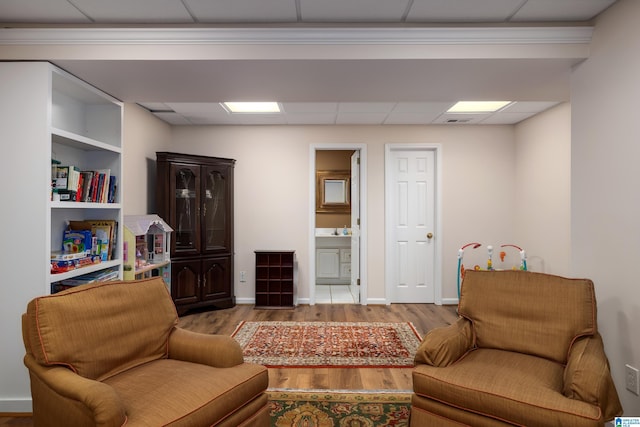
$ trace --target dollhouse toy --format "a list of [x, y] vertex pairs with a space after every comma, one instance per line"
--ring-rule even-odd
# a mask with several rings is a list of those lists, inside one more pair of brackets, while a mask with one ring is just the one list
[[144, 277], [161, 276], [170, 289], [170, 278], [171, 280], [170, 239], [173, 229], [161, 218], [154, 214], [147, 215], [124, 215], [124, 280], [131, 280]]

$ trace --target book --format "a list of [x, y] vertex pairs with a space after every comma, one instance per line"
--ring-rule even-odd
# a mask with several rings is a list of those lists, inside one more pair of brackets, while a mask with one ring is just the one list
[[92, 171], [82, 171], [81, 173], [83, 182], [82, 183], [81, 202], [90, 202], [92, 193], [92, 184], [94, 172]]

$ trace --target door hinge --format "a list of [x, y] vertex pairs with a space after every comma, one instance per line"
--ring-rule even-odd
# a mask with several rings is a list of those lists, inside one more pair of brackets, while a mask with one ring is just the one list
[[357, 286], [360, 286], [360, 278], [358, 278], [357, 281]]
[[359, 227], [360, 225], [360, 217], [359, 219], [358, 217], [356, 222]]

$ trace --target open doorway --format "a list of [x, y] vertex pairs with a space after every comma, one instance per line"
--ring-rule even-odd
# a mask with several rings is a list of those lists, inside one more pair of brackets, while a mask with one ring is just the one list
[[310, 155], [310, 215], [309, 298], [310, 304], [364, 304], [366, 292], [366, 259], [364, 255], [366, 246], [365, 210], [360, 208], [365, 205], [364, 191], [367, 181], [363, 178], [366, 162], [365, 146], [351, 145], [313, 145]]

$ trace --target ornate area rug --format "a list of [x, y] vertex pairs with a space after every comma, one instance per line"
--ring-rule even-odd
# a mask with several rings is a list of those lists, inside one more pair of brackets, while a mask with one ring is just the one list
[[410, 368], [414, 366], [413, 360], [421, 340], [420, 336], [410, 322], [402, 323], [364, 322], [241, 322], [232, 336], [238, 341], [243, 349], [245, 361], [255, 363], [274, 368], [291, 367], [371, 367]]
[[315, 390], [311, 391], [295, 390], [268, 390], [272, 427], [349, 427], [353, 426], [364, 427], [393, 426], [404, 427], [409, 425], [411, 391], [349, 391]]

